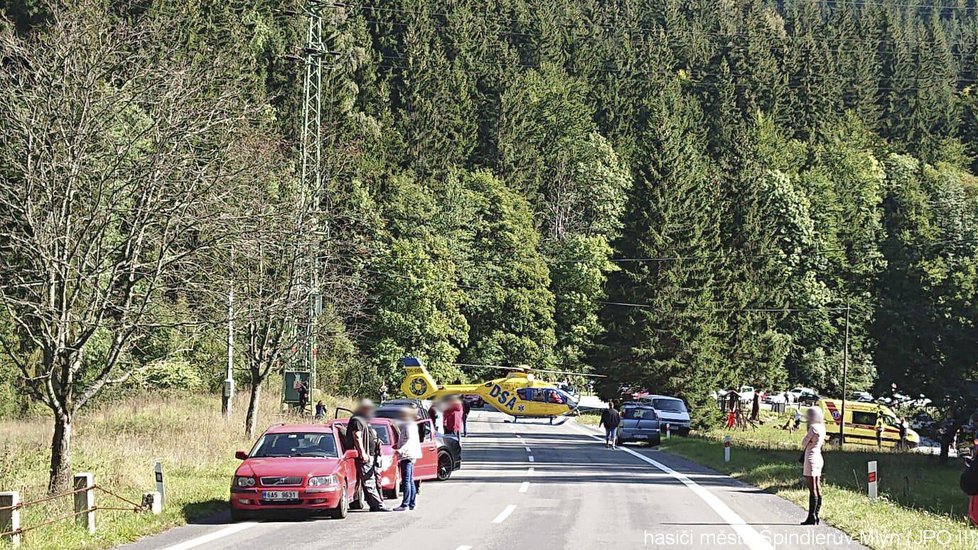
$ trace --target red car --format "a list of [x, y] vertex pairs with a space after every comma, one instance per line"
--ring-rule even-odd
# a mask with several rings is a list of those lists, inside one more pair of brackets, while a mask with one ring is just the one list
[[[401, 483], [400, 473], [395, 456], [394, 446], [397, 442], [398, 432], [392, 419], [374, 417], [369, 424], [377, 432], [381, 445], [382, 458], [381, 463], [381, 483], [385, 498], [396, 498], [400, 495]], [[414, 479], [420, 481], [438, 479], [438, 449], [437, 442], [433, 435], [435, 433], [431, 420], [422, 420], [417, 422], [421, 439], [422, 457], [416, 461], [414, 469]], [[349, 418], [330, 420], [330, 424], [341, 426], [340, 432], [346, 429]], [[354, 502], [354, 509], [360, 504], [359, 496]]]
[[333, 518], [345, 518], [357, 491], [355, 451], [343, 450], [338, 430], [331, 424], [310, 424], [306, 425], [279, 425], [269, 428], [258, 440], [250, 452], [238, 451], [235, 456], [243, 461], [238, 467], [232, 480], [230, 492], [231, 517], [234, 522], [247, 519], [262, 511], [285, 510], [323, 511]]

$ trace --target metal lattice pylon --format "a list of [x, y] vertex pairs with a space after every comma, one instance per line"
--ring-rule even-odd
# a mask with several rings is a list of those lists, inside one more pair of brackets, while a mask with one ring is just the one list
[[316, 387], [316, 346], [314, 326], [316, 316], [321, 312], [321, 296], [318, 257], [319, 247], [318, 237], [326, 228], [320, 227], [321, 217], [320, 209], [323, 203], [322, 104], [324, 59], [329, 55], [324, 38], [324, 18], [331, 10], [344, 7], [338, 3], [309, 0], [306, 5], [307, 27], [306, 43], [301, 56], [305, 66], [305, 74], [302, 105], [301, 153], [301, 164], [300, 175], [302, 220], [299, 230], [317, 236], [309, 240], [308, 249], [304, 255], [305, 268], [302, 276], [308, 291], [308, 303], [301, 322], [302, 356], [300, 370], [309, 372], [310, 391]]

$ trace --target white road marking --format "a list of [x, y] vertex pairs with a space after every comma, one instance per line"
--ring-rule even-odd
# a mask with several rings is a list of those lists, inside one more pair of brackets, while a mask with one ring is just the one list
[[529, 447], [525, 447], [525, 449], [527, 452], [531, 452], [531, 449]]
[[472, 547], [471, 546], [463, 545], [458, 547], [457, 546], [456, 550], [471, 550]]
[[529, 457], [528, 455], [528, 461], [530, 462], [534, 462], [534, 458], [531, 454]]
[[532, 475], [534, 471], [534, 469], [533, 467], [529, 467], [527, 471], [527, 475]]
[[[704, 501], [711, 508], [735, 531], [748, 547], [754, 550], [773, 550], [773, 545], [759, 533], [742, 518], [714, 494], [701, 486], [687, 476], [674, 470], [663, 464], [642, 454], [625, 447], [620, 447], [620, 449], [662, 471], [685, 485]], [[601, 441], [601, 437], [587, 432], [579, 426], [575, 425], [575, 428], [592, 438]]]
[[493, 519], [492, 523], [497, 524], [501, 523], [507, 519], [512, 513], [516, 509], [516, 505], [509, 505]]
[[179, 544], [167, 547], [163, 550], [187, 550], [198, 547], [258, 525], [256, 522], [246, 522], [231, 525], [222, 529]]
[[529, 487], [529, 481], [523, 481], [519, 489], [520, 494], [521, 493], [526, 493]]

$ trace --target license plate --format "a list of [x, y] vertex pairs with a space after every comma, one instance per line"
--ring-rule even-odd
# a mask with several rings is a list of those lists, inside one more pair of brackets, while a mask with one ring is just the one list
[[298, 500], [299, 496], [298, 491], [263, 491], [262, 495], [262, 499], [267, 501], [288, 500]]
[[646, 435], [640, 434], [636, 434], [635, 437], [635, 439], [648, 439], [648, 436]]

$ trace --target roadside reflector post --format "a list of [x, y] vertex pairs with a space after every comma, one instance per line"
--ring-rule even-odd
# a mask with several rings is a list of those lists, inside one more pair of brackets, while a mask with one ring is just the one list
[[878, 484], [877, 461], [868, 461], [868, 495], [871, 500], [876, 500], [878, 497]]
[[80, 473], [74, 475], [74, 510], [77, 523], [91, 533], [95, 533], [95, 496], [94, 477], [92, 473]]
[[724, 458], [725, 462], [730, 462], [731, 446], [731, 436], [727, 434], [724, 438]]
[[156, 461], [154, 465], [154, 470], [156, 487], [156, 491], [159, 495], [159, 504], [161, 508], [165, 503], [165, 494], [163, 478], [163, 470], [161, 461]]
[[671, 433], [671, 425], [668, 423], [665, 424], [666, 440], [670, 439]]
[[21, 541], [20, 528], [20, 512], [19, 507], [21, 500], [18, 492], [0, 492], [0, 533], [10, 533], [1, 537], [0, 540], [6, 540], [13, 547], [18, 547]]
[[142, 502], [143, 510], [158, 516], [162, 511], [162, 500], [160, 494], [157, 492], [147, 492], [143, 494]]

